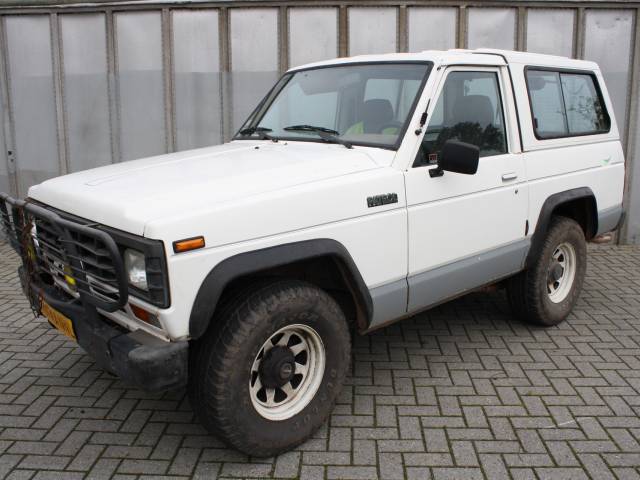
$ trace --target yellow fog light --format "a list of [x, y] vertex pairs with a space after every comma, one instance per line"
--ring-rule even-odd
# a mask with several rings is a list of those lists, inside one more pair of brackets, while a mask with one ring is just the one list
[[65, 280], [69, 285], [74, 286], [76, 285], [76, 280], [71, 276], [72, 274], [71, 266], [67, 265], [63, 269], [65, 274], [64, 276]]

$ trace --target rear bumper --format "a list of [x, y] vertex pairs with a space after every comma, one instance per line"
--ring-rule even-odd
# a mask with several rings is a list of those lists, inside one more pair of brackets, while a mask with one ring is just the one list
[[[31, 282], [30, 288], [32, 297], [28, 300], [35, 306], [39, 304], [39, 296], [52, 307], [69, 318], [72, 322], [78, 343], [87, 353], [93, 357], [99, 366], [115, 374], [128, 383], [133, 384], [145, 390], [156, 391], [180, 388], [186, 386], [188, 375], [188, 341], [166, 342], [141, 330], [130, 332], [111, 322], [94, 309], [86, 309], [78, 304], [70, 304], [67, 300], [61, 299], [54, 289]], [[21, 266], [20, 276], [23, 292], [27, 293], [26, 285], [27, 279]]]

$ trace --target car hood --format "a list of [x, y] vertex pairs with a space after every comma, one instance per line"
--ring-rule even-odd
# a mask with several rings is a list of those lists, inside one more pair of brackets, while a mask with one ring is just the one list
[[309, 142], [271, 142], [237, 141], [228, 144], [116, 164], [54, 178], [29, 189], [30, 198], [66, 212], [135, 234], [143, 235], [145, 224], [149, 221], [212, 205], [243, 200], [257, 195], [380, 167], [365, 148], [348, 149], [340, 145]]

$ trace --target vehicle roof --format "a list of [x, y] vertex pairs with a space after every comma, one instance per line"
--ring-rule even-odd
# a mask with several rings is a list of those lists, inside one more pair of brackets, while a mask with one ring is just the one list
[[473, 50], [463, 49], [451, 49], [446, 51], [436, 50], [428, 50], [412, 53], [397, 53], [365, 55], [346, 57], [311, 63], [291, 68], [289, 71], [325, 66], [349, 63], [430, 61], [437, 65], [459, 64], [490, 65], [520, 64], [561, 68], [568, 68], [584, 70], [599, 70], [597, 64], [591, 61], [577, 60], [566, 57], [517, 51], [493, 49], [477, 49]]

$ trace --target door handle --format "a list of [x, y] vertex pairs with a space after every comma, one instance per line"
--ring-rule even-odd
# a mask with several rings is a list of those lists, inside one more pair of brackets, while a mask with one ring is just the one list
[[517, 179], [518, 176], [516, 172], [511, 172], [507, 173], [504, 173], [502, 176], [502, 181], [509, 181]]

